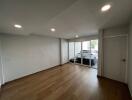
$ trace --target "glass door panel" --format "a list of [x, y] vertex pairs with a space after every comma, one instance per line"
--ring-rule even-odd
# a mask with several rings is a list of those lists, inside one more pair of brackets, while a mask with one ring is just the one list
[[74, 54], [75, 56], [74, 47], [74, 42], [69, 42], [69, 62], [75, 63], [74, 62]]
[[93, 68], [97, 68], [98, 60], [98, 40], [91, 40], [91, 65]]
[[87, 65], [89, 65], [90, 67], [91, 63], [91, 52], [90, 43], [91, 45], [90, 41], [85, 41], [83, 42], [82, 43], [82, 64]]
[[81, 42], [75, 42], [75, 63], [77, 63], [81, 64], [81, 59], [82, 61], [81, 56]]

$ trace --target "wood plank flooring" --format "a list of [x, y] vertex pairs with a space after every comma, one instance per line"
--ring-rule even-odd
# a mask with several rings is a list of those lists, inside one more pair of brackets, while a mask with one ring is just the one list
[[126, 85], [109, 79], [101, 78], [97, 78], [97, 73], [96, 69], [91, 69], [87, 67], [71, 64], [64, 64], [66, 65], [56, 67], [51, 69], [34, 74], [11, 82], [7, 84], [2, 87], [2, 92], [0, 96], [0, 100], [131, 100], [130, 97], [130, 95], [128, 89]]

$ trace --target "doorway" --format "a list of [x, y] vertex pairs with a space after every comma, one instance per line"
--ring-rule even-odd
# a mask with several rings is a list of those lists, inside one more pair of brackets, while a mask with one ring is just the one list
[[87, 66], [91, 68], [97, 69], [98, 68], [97, 64], [98, 66], [98, 39], [94, 39], [96, 40], [92, 40], [77, 42], [69, 42], [69, 62], [77, 64], [79, 64]]

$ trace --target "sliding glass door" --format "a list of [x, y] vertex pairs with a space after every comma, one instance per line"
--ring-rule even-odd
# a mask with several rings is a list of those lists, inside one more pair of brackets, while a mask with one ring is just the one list
[[69, 42], [69, 58], [70, 62], [79, 64], [86, 65], [90, 67], [97, 68], [98, 56], [98, 40], [88, 40], [90, 41], [75, 42]]

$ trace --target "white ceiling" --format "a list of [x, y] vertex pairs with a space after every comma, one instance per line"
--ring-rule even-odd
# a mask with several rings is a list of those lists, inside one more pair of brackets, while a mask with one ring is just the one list
[[[11, 34], [32, 35], [30, 34], [46, 35], [55, 37], [68, 38], [73, 38], [77, 34], [80, 36], [84, 36], [97, 34], [99, 29], [104, 28], [112, 27], [115, 26], [128, 23], [132, 14], [132, 0], [1, 0], [0, 3], [0, 33], [5, 34]], [[106, 3], [111, 3], [112, 7], [108, 12], [102, 13], [100, 10], [103, 5], [108, 4]], [[12, 26], [15, 24], [19, 24], [23, 26], [23, 28], [21, 29], [16, 29]], [[52, 32], [51, 33], [50, 28], [55, 28], [57, 32]]]

